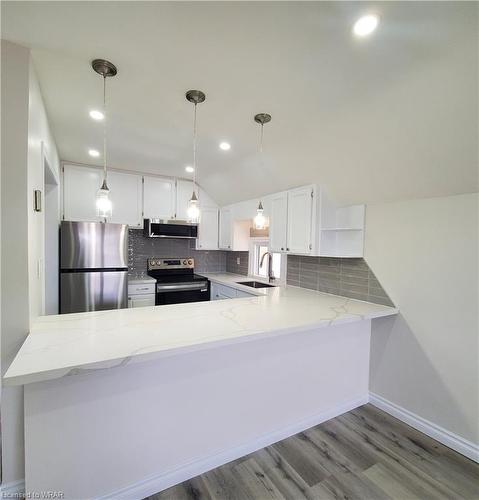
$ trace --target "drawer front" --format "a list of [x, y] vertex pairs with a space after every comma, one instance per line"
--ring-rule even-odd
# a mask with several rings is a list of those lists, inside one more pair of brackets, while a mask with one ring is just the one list
[[236, 298], [236, 289], [226, 286], [218, 284], [217, 285], [217, 290], [219, 294], [229, 298]]
[[155, 294], [135, 294], [137, 295], [132, 295], [128, 297], [128, 307], [131, 308], [151, 306], [155, 306]]
[[143, 284], [137, 284], [133, 285], [129, 284], [128, 287], [128, 295], [150, 294], [154, 294], [155, 292], [155, 283], [147, 283]]
[[250, 293], [227, 286], [215, 283], [212, 283], [211, 290], [211, 300], [219, 300], [235, 298], [249, 297], [253, 297], [256, 295]]

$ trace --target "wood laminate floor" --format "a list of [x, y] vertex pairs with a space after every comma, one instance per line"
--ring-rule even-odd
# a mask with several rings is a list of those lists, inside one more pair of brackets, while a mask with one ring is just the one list
[[147, 500], [253, 500], [348, 499], [352, 500], [405, 499], [479, 499], [479, 465], [385, 413], [371, 405], [365, 405], [322, 424], [152, 496]]

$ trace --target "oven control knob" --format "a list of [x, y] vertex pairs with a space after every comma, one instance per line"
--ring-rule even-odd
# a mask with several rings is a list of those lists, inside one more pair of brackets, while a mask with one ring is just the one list
[[193, 262], [190, 258], [188, 261], [188, 265], [192, 265], [193, 263]]
[[187, 265], [188, 263], [188, 261], [187, 260], [183, 260], [183, 265]]

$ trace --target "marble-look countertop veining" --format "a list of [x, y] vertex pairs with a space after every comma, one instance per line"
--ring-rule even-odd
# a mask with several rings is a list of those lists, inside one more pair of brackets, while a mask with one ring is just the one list
[[201, 273], [213, 281], [241, 289], [255, 295], [251, 297], [205, 302], [47, 316], [40, 317], [33, 323], [30, 333], [4, 376], [4, 383], [11, 385], [20, 385], [125, 365], [183, 352], [187, 352], [235, 342], [249, 341], [267, 336], [298, 332], [342, 323], [358, 321], [396, 314], [398, 309], [290, 286], [265, 289], [253, 289], [235, 283], [249, 279], [242, 275]]

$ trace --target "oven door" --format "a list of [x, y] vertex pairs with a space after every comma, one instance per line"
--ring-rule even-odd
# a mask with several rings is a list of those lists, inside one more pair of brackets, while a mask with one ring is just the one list
[[158, 283], [156, 290], [156, 305], [183, 303], [205, 301], [210, 301], [210, 282], [205, 280], [200, 282], [182, 283]]

